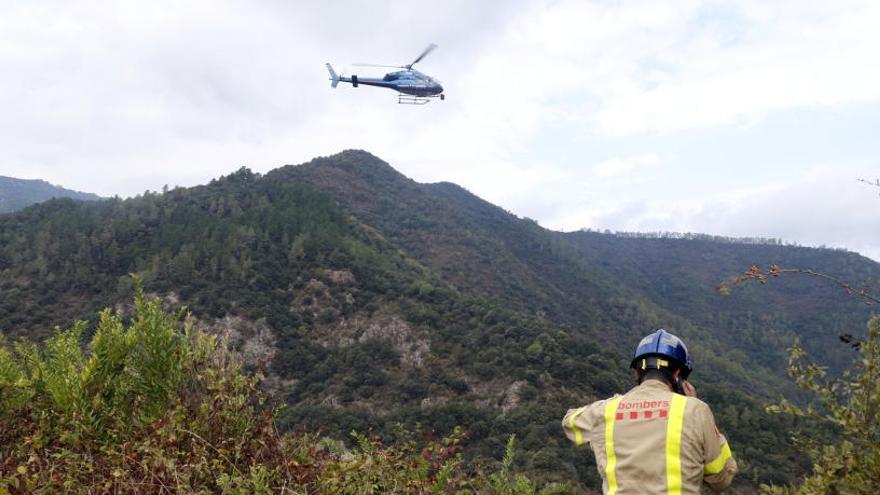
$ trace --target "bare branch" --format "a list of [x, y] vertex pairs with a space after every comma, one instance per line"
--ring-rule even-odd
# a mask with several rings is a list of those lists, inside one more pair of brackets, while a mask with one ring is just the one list
[[[810, 269], [794, 268], [782, 268], [777, 265], [771, 265], [767, 271], [757, 265], [753, 265], [741, 275], [733, 278], [728, 282], [722, 281], [717, 288], [722, 295], [730, 294], [731, 286], [739, 285], [748, 281], [756, 281], [762, 285], [766, 284], [768, 277], [778, 277], [783, 274], [788, 273], [803, 274], [823, 279], [845, 290], [847, 294], [861, 298], [867, 306], [880, 304], [880, 298], [868, 292], [867, 288], [856, 289], [850, 284], [836, 277]], [[864, 341], [849, 334], [839, 335], [840, 340], [858, 351]]]
[[[743, 274], [733, 278], [728, 284], [732, 286], [739, 285], [747, 281], [754, 280], [761, 284], [766, 284], [768, 277], [778, 277], [783, 274], [789, 273], [802, 274], [820, 278], [830, 282], [845, 290], [847, 294], [861, 298], [868, 305], [873, 305], [880, 304], [880, 298], [872, 294], [865, 288], [857, 289], [845, 281], [836, 277], [810, 269], [798, 268], [782, 268], [777, 265], [772, 265], [766, 271], [761, 267], [757, 265], [753, 265]], [[719, 285], [719, 291], [728, 287], [727, 283], [723, 282]]]

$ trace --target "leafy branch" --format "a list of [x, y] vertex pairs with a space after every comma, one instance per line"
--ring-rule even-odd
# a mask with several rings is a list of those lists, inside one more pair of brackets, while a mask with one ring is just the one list
[[784, 487], [761, 485], [761, 492], [770, 495], [822, 495], [834, 493], [859, 494], [875, 493], [880, 483], [880, 449], [876, 448], [880, 440], [880, 318], [874, 318], [868, 324], [867, 336], [858, 350], [858, 358], [853, 360], [852, 368], [836, 378], [829, 378], [826, 369], [810, 362], [798, 340], [789, 350], [788, 373], [802, 390], [808, 391], [817, 403], [802, 408], [783, 399], [779, 404], [768, 406], [767, 412], [817, 419], [833, 426], [837, 440], [831, 444], [821, 443], [812, 438], [801, 439], [813, 464], [813, 471], [797, 486]]

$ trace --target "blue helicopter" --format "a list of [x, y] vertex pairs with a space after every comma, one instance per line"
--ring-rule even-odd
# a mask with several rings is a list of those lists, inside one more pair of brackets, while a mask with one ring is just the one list
[[428, 103], [432, 97], [444, 100], [443, 88], [439, 82], [427, 75], [411, 68], [438, 46], [434, 44], [430, 44], [412, 63], [402, 66], [397, 66], [370, 64], [353, 64], [358, 66], [381, 67], [391, 67], [400, 68], [405, 70], [388, 73], [383, 78], [359, 78], [356, 74], [349, 77], [337, 74], [328, 62], [326, 66], [330, 74], [331, 86], [335, 89], [340, 81], [349, 83], [354, 87], [361, 85], [376, 86], [396, 90], [398, 94], [398, 103], [421, 105]]

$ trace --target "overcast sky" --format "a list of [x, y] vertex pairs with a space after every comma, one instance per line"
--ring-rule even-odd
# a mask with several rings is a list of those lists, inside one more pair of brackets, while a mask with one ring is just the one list
[[[78, 190], [125, 197], [169, 185], [197, 185], [245, 165], [259, 172], [352, 148], [368, 150], [419, 182], [454, 181], [487, 200], [554, 230], [596, 229], [697, 232], [725, 235], [774, 237], [805, 244], [844, 247], [880, 260], [880, 189], [857, 181], [880, 177], [880, 1], [549, 1], [535, 0], [412, 2], [374, 1], [249, 1], [53, 2], [0, 0], [0, 175], [42, 179]], [[347, 74], [382, 75], [382, 69], [351, 67], [352, 62], [406, 64], [432, 42], [440, 46], [416, 67], [442, 81], [448, 97], [421, 107], [398, 105], [394, 92], [377, 88], [330, 87], [325, 61]]]

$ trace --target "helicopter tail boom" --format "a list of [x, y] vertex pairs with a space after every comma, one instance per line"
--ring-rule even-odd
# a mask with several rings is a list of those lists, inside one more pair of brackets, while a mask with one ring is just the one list
[[331, 87], [335, 89], [340, 81], [340, 78], [329, 63], [326, 63], [326, 66], [330, 74], [331, 78]]

